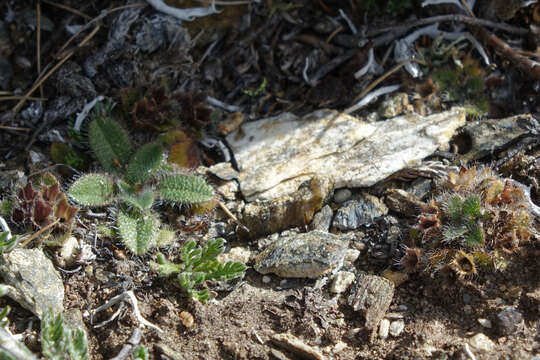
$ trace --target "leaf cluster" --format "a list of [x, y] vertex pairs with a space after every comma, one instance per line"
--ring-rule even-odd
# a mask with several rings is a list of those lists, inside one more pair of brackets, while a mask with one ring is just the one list
[[63, 318], [61, 314], [55, 316], [52, 312], [48, 311], [43, 314], [41, 325], [41, 334], [42, 352], [45, 357], [52, 360], [85, 360], [89, 359], [88, 348], [86, 333], [81, 329], [73, 330], [68, 328], [64, 325]]
[[[55, 360], [88, 360], [89, 358], [87, 338], [84, 330], [80, 329], [73, 330], [65, 326], [63, 318], [61, 314], [55, 315], [50, 311], [44, 311], [41, 323], [41, 338], [42, 354], [46, 359]], [[9, 306], [0, 311], [0, 359], [7, 360], [36, 359], [36, 356], [29, 351], [24, 344], [17, 340], [5, 329], [9, 324], [7, 317], [10, 311]], [[0, 285], [0, 296], [7, 295], [7, 287], [4, 285]]]
[[163, 146], [157, 142], [146, 143], [134, 152], [128, 133], [114, 120], [110, 117], [110, 113], [101, 109], [90, 123], [88, 134], [91, 149], [107, 173], [94, 173], [83, 175], [71, 185], [68, 191], [69, 197], [78, 204], [90, 207], [100, 207], [116, 203], [120, 204], [117, 219], [118, 232], [122, 241], [131, 252], [137, 255], [144, 255], [151, 247], [165, 245], [158, 242], [161, 239], [171, 239], [171, 231], [161, 228], [158, 216], [151, 210], [157, 199], [173, 204], [191, 204], [208, 202], [214, 198], [213, 189], [201, 178], [196, 176], [176, 173], [166, 165]]
[[531, 214], [522, 189], [508, 180], [501, 179], [488, 168], [481, 169], [473, 168], [463, 168], [457, 173], [450, 173], [447, 182], [442, 185], [442, 192], [423, 207], [416, 226], [411, 230], [411, 240], [418, 244], [423, 244], [423, 248], [413, 248], [407, 250], [400, 263], [409, 272], [422, 268], [427, 271], [438, 271], [444, 269], [451, 269], [460, 277], [477, 275], [481, 271], [504, 270], [518, 249], [528, 242], [531, 236]]
[[182, 262], [178, 264], [168, 261], [162, 253], [158, 254], [157, 259], [157, 263], [153, 263], [153, 267], [157, 270], [160, 275], [165, 276], [177, 275], [177, 280], [180, 287], [184, 289], [191, 298], [196, 299], [204, 303], [209, 299], [209, 292], [207, 288], [201, 289], [200, 288], [206, 280], [227, 281], [242, 276], [246, 270], [246, 266], [240, 262], [229, 261], [224, 264], [217, 261], [217, 256], [224, 251], [224, 241], [221, 237], [209, 241], [204, 247], [197, 247], [196, 240], [190, 240], [185, 243], [181, 250], [181, 258]]
[[[4, 253], [8, 252], [14, 248], [17, 245], [18, 241], [18, 237], [19, 236], [15, 235], [10, 236], [10, 232], [4, 231], [6, 232], [0, 232], [0, 255]], [[1, 297], [3, 295], [1, 294], [0, 294]]]

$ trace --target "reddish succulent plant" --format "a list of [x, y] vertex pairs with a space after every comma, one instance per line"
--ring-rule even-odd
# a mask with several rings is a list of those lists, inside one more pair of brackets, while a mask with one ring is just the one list
[[79, 209], [70, 205], [67, 200], [66, 195], [60, 191], [58, 182], [48, 186], [44, 185], [35, 190], [30, 182], [24, 187], [19, 190], [15, 197], [14, 206], [12, 214], [12, 220], [19, 223], [25, 224], [29, 224], [35, 229], [40, 229], [58, 220], [59, 227], [70, 228], [75, 215]]

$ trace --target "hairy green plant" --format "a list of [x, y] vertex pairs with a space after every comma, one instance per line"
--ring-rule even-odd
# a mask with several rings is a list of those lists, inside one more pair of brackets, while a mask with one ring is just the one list
[[17, 238], [19, 237], [16, 235], [10, 235], [10, 232], [6, 231], [4, 232], [0, 232], [0, 255], [11, 250], [17, 245], [18, 241]]
[[411, 233], [411, 237], [417, 243], [423, 243], [423, 248], [407, 248], [400, 264], [409, 272], [421, 269], [428, 271], [438, 271], [444, 269], [451, 269], [460, 277], [477, 275], [481, 271], [504, 270], [517, 250], [530, 240], [531, 234], [530, 227], [531, 219], [530, 208], [522, 189], [511, 181], [500, 178], [488, 168], [479, 169], [473, 167], [469, 169], [463, 168], [457, 173], [451, 172], [447, 181], [437, 195], [422, 210], [416, 226]]
[[[61, 314], [55, 315], [50, 311], [44, 311], [41, 323], [41, 338], [42, 354], [46, 359], [55, 360], [89, 360], [87, 339], [85, 331], [79, 328], [75, 330], [66, 327]], [[0, 311], [0, 359], [5, 360], [28, 360], [37, 358], [26, 346], [15, 338], [7, 329], [9, 323], [7, 316], [11, 310], [8, 306]], [[0, 285], [0, 296], [6, 295], [8, 291], [8, 287], [4, 285]]]
[[200, 177], [173, 172], [165, 163], [164, 150], [160, 143], [154, 142], [143, 145], [133, 153], [128, 134], [117, 122], [109, 118], [103, 110], [89, 123], [89, 145], [103, 167], [109, 173], [91, 173], [82, 176], [71, 185], [68, 191], [69, 197], [78, 204], [90, 207], [99, 207], [119, 203], [117, 220], [118, 234], [127, 248], [136, 255], [142, 255], [155, 246], [162, 246], [166, 239], [171, 240], [173, 232], [169, 229], [160, 229], [159, 217], [151, 210], [155, 202], [159, 200], [173, 204], [191, 204], [207, 202], [214, 198], [213, 188]]
[[149, 355], [148, 351], [144, 345], [139, 345], [133, 349], [133, 356], [134, 360], [147, 360], [149, 359]]
[[67, 328], [64, 324], [62, 314], [54, 315], [51, 311], [47, 311], [43, 315], [41, 322], [41, 336], [42, 352], [45, 357], [52, 360], [84, 360], [89, 359], [88, 348], [86, 333], [81, 329], [74, 330]]
[[189, 240], [182, 246], [181, 253], [181, 263], [178, 264], [168, 261], [164, 255], [160, 253], [157, 256], [157, 263], [152, 263], [152, 267], [162, 276], [166, 276], [177, 275], [177, 281], [181, 288], [185, 290], [190, 298], [198, 300], [205, 304], [209, 297], [209, 292], [207, 288], [201, 289], [205, 281], [209, 280], [226, 281], [242, 276], [246, 270], [246, 266], [240, 262], [229, 261], [224, 264], [217, 261], [217, 256], [224, 251], [224, 239], [219, 238], [208, 241], [204, 247], [197, 247], [196, 240]]

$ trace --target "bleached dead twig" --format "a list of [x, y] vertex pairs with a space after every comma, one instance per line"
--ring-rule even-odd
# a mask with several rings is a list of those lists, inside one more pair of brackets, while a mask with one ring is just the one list
[[118, 355], [113, 358], [109, 359], [112, 360], [122, 360], [127, 358], [131, 353], [134, 347], [135, 347], [140, 343], [142, 336], [142, 332], [139, 328], [135, 328], [131, 336], [118, 354]]
[[225, 103], [217, 99], [210, 96], [207, 96], [206, 100], [210, 105], [218, 107], [229, 112], [236, 112], [241, 111], [241, 107], [238, 106]]
[[[91, 321], [95, 313], [104, 310], [127, 298], [129, 298], [133, 308], [134, 313], [137, 319], [142, 326], [147, 326], [155, 329], [159, 332], [163, 332], [162, 329], [146, 320], [140, 313], [138, 306], [138, 302], [132, 290], [129, 290], [112, 298], [106, 303], [98, 307], [92, 311], [91, 316]], [[113, 319], [117, 316], [113, 314]], [[107, 323], [111, 321], [113, 320], [107, 320]], [[103, 326], [101, 322], [99, 325]]]
[[8, 233], [7, 238], [7, 240], [10, 240], [12, 237], [10, 229], [7, 223], [3, 217], [1, 215], [0, 217], [0, 227], [1, 227], [3, 232], [7, 232]]
[[104, 97], [100, 95], [88, 103], [83, 107], [82, 111], [77, 114], [76, 120], [73, 129], [79, 133], [83, 122], [86, 118], [91, 110], [95, 107], [96, 104], [104, 99]]
[[358, 31], [355, 25], [354, 24], [343, 10], [340, 7], [339, 12], [340, 16], [346, 21], [353, 34], [353, 35], [357, 35]]
[[345, 114], [349, 114], [365, 106], [373, 101], [380, 96], [389, 93], [393, 92], [399, 89], [401, 85], [392, 85], [388, 86], [382, 87], [372, 92], [365, 95], [359, 102], [343, 111]]
[[156, 10], [172, 16], [185, 21], [191, 21], [199, 17], [203, 17], [214, 14], [220, 13], [222, 11], [217, 10], [215, 6], [215, 1], [212, 1], [210, 7], [200, 7], [185, 9], [181, 9], [170, 6], [166, 4], [161, 0], [145, 0]]

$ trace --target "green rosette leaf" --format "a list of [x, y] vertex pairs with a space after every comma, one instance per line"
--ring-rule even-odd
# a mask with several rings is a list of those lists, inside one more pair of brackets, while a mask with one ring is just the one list
[[94, 207], [109, 205], [114, 199], [114, 182], [110, 177], [104, 174], [97, 173], [93, 173], [82, 176], [71, 185], [68, 191], [69, 197], [78, 204], [85, 206]]
[[159, 183], [159, 194], [163, 200], [179, 203], [199, 203], [208, 201], [212, 199], [214, 195], [212, 187], [206, 183], [206, 181], [200, 177], [190, 175], [176, 174], [174, 175], [167, 176]]
[[110, 172], [117, 172], [122, 171], [125, 166], [128, 162], [132, 151], [131, 143], [127, 132], [115, 121], [109, 118], [103, 116], [99, 116], [90, 122], [88, 134], [90, 146], [103, 168]]
[[126, 182], [132, 185], [138, 184], [142, 184], [156, 172], [162, 162], [163, 156], [163, 149], [161, 145], [156, 143], [150, 143], [142, 146], [134, 155], [128, 165], [127, 172], [125, 179]]
[[127, 211], [119, 210], [117, 221], [119, 235], [122, 241], [129, 251], [136, 255], [143, 255], [156, 245], [157, 237], [159, 229], [159, 222], [150, 212], [132, 211]]

